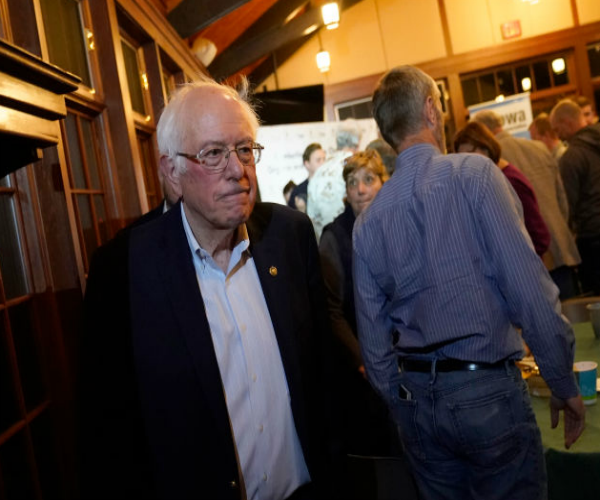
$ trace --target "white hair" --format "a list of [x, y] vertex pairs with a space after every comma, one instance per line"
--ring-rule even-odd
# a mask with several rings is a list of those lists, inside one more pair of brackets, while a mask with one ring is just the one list
[[254, 134], [256, 134], [259, 124], [258, 116], [249, 101], [248, 80], [243, 78], [238, 90], [228, 85], [218, 83], [208, 78], [198, 80], [179, 86], [166, 105], [157, 124], [157, 141], [160, 154], [170, 157], [173, 161], [177, 170], [181, 173], [185, 172], [186, 165], [185, 158], [177, 157], [177, 152], [181, 150], [186, 143], [186, 139], [191, 132], [188, 121], [184, 118], [186, 113], [189, 96], [199, 89], [214, 89], [221, 92], [225, 95], [231, 97], [239, 103], [247, 113]]

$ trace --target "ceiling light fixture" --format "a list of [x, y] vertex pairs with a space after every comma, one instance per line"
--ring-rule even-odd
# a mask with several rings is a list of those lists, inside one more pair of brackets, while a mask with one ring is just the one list
[[331, 30], [336, 29], [339, 25], [340, 16], [339, 9], [337, 2], [331, 2], [327, 3], [321, 7], [321, 10], [323, 21], [327, 29]]
[[527, 77], [524, 77], [521, 81], [521, 86], [523, 90], [523, 91], [527, 91], [531, 90], [532, 85], [531, 78]]
[[328, 51], [322, 49], [316, 56], [317, 66], [322, 73], [329, 71], [331, 63], [330, 55]]

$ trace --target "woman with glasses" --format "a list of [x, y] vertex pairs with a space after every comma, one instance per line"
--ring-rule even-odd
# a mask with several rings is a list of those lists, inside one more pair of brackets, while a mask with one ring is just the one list
[[366, 378], [357, 337], [352, 274], [352, 230], [356, 217], [368, 207], [389, 177], [377, 151], [370, 150], [349, 156], [344, 162], [343, 177], [346, 186], [345, 211], [324, 228], [319, 245], [324, 279], [328, 297], [328, 305], [336, 343], [337, 362], [341, 365], [339, 370], [342, 399], [347, 404], [340, 410], [345, 426], [344, 433], [346, 454], [389, 456], [393, 451], [393, 434], [390, 430], [385, 406], [370, 386]]
[[548, 249], [551, 241], [551, 236], [545, 223], [540, 213], [535, 193], [531, 184], [522, 172], [501, 157], [501, 146], [490, 131], [484, 126], [477, 122], [470, 122], [462, 130], [458, 131], [454, 139], [454, 150], [458, 153], [477, 153], [488, 157], [500, 168], [515, 191], [520, 200], [523, 207], [523, 213], [524, 223], [534, 245], [536, 253], [541, 257]]

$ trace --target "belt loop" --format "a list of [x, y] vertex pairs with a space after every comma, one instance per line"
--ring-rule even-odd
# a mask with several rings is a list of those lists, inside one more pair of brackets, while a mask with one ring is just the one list
[[435, 358], [432, 360], [431, 367], [431, 380], [430, 385], [433, 385], [435, 382], [437, 374], [436, 366], [437, 362], [437, 358]]
[[508, 359], [507, 358], [504, 362], [505, 369], [507, 376], [511, 376], [511, 367], [512, 365], [510, 360]]

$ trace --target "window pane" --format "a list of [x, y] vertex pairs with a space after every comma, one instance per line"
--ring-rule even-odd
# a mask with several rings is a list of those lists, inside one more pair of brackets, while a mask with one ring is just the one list
[[8, 321], [6, 310], [0, 310], [0, 409], [0, 433], [10, 427], [21, 418], [14, 386], [15, 382], [11, 369], [10, 352], [7, 336], [6, 322]]
[[84, 118], [80, 118], [81, 127], [82, 131], [85, 150], [85, 157], [87, 162], [88, 172], [90, 177], [91, 189], [101, 189], [101, 186], [99, 174], [99, 167], [97, 161], [94, 139], [94, 135], [91, 120]]
[[78, 139], [78, 132], [76, 124], [76, 118], [73, 114], [68, 114], [65, 122], [66, 126], [68, 147], [69, 159], [73, 185], [72, 188], [83, 189], [87, 188], [83, 167], [83, 161]]
[[477, 85], [477, 78], [470, 78], [462, 81], [462, 87], [464, 100], [467, 107], [477, 103], [481, 102]]
[[588, 47], [588, 56], [590, 68], [591, 76], [594, 77], [600, 76], [600, 43], [595, 45]]
[[513, 79], [513, 75], [511, 70], [503, 70], [497, 72], [497, 79], [498, 83], [499, 93], [505, 96], [515, 95], [515, 89]]
[[28, 444], [24, 431], [20, 431], [9, 439], [0, 448], [0, 470], [2, 470], [2, 478], [4, 483], [5, 495], [6, 500], [27, 499], [31, 499], [36, 498], [33, 482], [33, 476], [30, 464], [27, 457]]
[[496, 96], [495, 81], [494, 75], [492, 72], [491, 74], [483, 75], [479, 77], [480, 86], [482, 95], [481, 96], [483, 102], [488, 101], [494, 100]]
[[41, 403], [45, 398], [45, 391], [41, 369], [40, 360], [40, 351], [37, 337], [32, 320], [34, 312], [29, 301], [17, 305], [9, 308], [9, 316], [13, 340], [17, 357], [20, 377], [27, 410], [30, 411]]
[[89, 261], [93, 253], [98, 246], [97, 239], [93, 222], [89, 196], [87, 195], [77, 195], [76, 198], [79, 211], [79, 218], [87, 256]]
[[25, 264], [22, 256], [21, 241], [18, 229], [16, 214], [16, 209], [13, 196], [9, 194], [0, 194], [0, 271], [4, 287], [4, 291], [7, 299], [18, 297], [28, 293], [28, 289]]
[[533, 64], [533, 69], [535, 78], [536, 88], [537, 91], [551, 87], [551, 82], [549, 70], [549, 66], [547, 61], [540, 61]]
[[556, 86], [561, 85], [565, 85], [569, 83], [568, 69], [565, 66], [565, 70], [559, 74], [554, 73], [553, 75], [554, 79], [554, 85]]
[[[524, 66], [516, 67], [515, 73], [517, 82], [517, 87], [519, 93], [533, 90], [533, 83], [529, 64]], [[529, 82], [530, 88], [524, 88], [524, 79], [528, 78]]]
[[78, 0], [41, 0], [43, 19], [50, 60], [55, 64], [81, 77], [84, 84], [91, 88], [91, 81], [87, 56], [87, 50], [79, 8]]
[[138, 113], [145, 114], [145, 108], [142, 88], [136, 50], [124, 41], [121, 42], [126, 69], [127, 77], [131, 100], [132, 109]]

